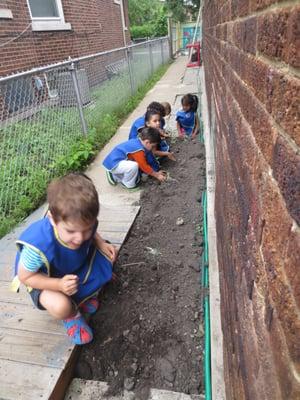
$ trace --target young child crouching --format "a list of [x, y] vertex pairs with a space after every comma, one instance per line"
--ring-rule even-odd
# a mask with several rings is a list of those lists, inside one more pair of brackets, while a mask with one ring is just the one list
[[199, 130], [199, 123], [197, 114], [198, 102], [198, 98], [196, 95], [188, 94], [183, 96], [181, 103], [182, 103], [182, 109], [177, 112], [176, 115], [177, 126], [178, 134], [179, 138], [183, 139], [185, 135], [189, 137], [194, 138]]
[[102, 286], [112, 278], [112, 264], [116, 257], [116, 250], [112, 245], [105, 242], [96, 231], [98, 223], [99, 203], [97, 192], [91, 180], [83, 174], [77, 174], [73, 173], [51, 182], [48, 188], [47, 195], [49, 210], [45, 217], [29, 226], [21, 235], [17, 241], [18, 251], [15, 264], [15, 276], [13, 284], [13, 288], [18, 291], [19, 281], [26, 285], [35, 306], [41, 310], [47, 310], [55, 319], [62, 320], [68, 335], [74, 344], [82, 345], [90, 342], [93, 338], [93, 334], [81, 312], [93, 314], [99, 306], [97, 295]]
[[133, 189], [137, 186], [140, 176], [140, 171], [157, 179], [162, 183], [166, 178], [164, 171], [155, 171], [153, 167], [147, 162], [147, 157], [160, 142], [160, 134], [158, 130], [153, 128], [144, 128], [141, 132], [138, 138], [129, 140], [118, 145], [110, 152], [104, 160], [102, 165], [106, 168], [107, 176], [109, 183], [113, 185], [120, 183], [128, 189]]

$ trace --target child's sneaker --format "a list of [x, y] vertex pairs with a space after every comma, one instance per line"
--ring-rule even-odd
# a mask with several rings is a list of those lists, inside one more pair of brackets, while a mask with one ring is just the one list
[[131, 192], [135, 192], [140, 190], [140, 186], [138, 185], [135, 186], [131, 188], [129, 188], [122, 183], [121, 182], [122, 187], [128, 191]]
[[63, 320], [63, 324], [67, 331], [67, 334], [75, 345], [83, 345], [88, 343], [92, 341], [93, 337], [93, 334], [91, 329], [86, 322], [83, 316], [78, 312], [78, 313], [75, 317]]
[[98, 297], [92, 297], [87, 300], [79, 306], [81, 312], [88, 314], [93, 314], [98, 310], [99, 306], [99, 300], [96, 298]]
[[117, 184], [117, 183], [114, 179], [112, 173], [110, 171], [106, 170], [106, 174], [108, 182], [113, 186], [116, 186]]

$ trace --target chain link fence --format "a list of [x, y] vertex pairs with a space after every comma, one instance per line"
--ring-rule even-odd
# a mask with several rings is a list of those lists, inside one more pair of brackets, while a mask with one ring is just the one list
[[122, 48], [69, 60], [63, 62], [0, 78], [0, 237], [5, 231], [5, 225], [10, 226], [10, 221], [18, 218], [18, 210], [32, 209], [31, 199], [44, 192], [46, 184], [57, 174], [57, 164], [61, 158], [67, 155], [72, 145], [84, 135], [88, 135], [91, 130], [97, 126], [105, 115], [112, 112], [125, 105], [127, 101], [154, 72], [161, 65], [169, 61], [169, 40], [165, 37]]

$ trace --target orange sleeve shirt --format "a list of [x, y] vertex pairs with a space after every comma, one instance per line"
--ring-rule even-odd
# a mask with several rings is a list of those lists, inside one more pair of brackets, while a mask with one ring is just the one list
[[137, 152], [128, 154], [128, 159], [133, 161], [137, 162], [141, 171], [147, 174], [151, 174], [153, 171], [152, 167], [147, 163], [145, 152], [142, 150], [138, 151]]

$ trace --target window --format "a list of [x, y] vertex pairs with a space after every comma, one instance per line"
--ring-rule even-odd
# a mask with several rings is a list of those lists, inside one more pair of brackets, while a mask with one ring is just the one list
[[7, 3], [8, 2], [4, 0], [0, 0], [0, 18], [7, 19], [12, 19], [13, 17], [12, 13], [10, 9], [8, 9]]
[[31, 14], [33, 18], [44, 17], [59, 17], [59, 14], [57, 8], [56, 0], [42, 0], [44, 1], [36, 0], [28, 0], [31, 12]]
[[32, 20], [32, 30], [36, 31], [59, 30], [71, 30], [71, 24], [65, 22], [62, 4], [61, 0], [27, 0], [31, 18]]

